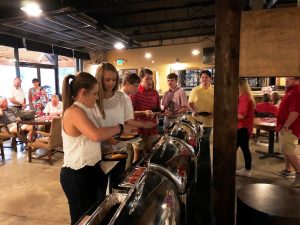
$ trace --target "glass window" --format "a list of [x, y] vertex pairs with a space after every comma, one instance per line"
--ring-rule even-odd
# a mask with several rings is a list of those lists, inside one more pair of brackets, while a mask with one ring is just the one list
[[50, 99], [51, 99], [52, 94], [55, 94], [55, 73], [54, 69], [50, 69], [42, 68], [40, 70], [41, 84], [40, 84], [46, 91], [49, 100]]
[[26, 97], [26, 102], [28, 102], [28, 93], [30, 88], [34, 86], [32, 84], [32, 79], [37, 78], [37, 70], [36, 68], [28, 67], [20, 67], [20, 77], [22, 80], [22, 87], [25, 93]]
[[13, 85], [13, 82], [16, 77], [16, 71], [15, 66], [8, 66], [0, 65], [0, 96], [3, 97], [8, 98], [11, 92], [11, 89]]
[[58, 56], [59, 75], [59, 89], [60, 95], [62, 92], [62, 84], [65, 76], [69, 75], [70, 74], [75, 74], [76, 70], [75, 71], [76, 66], [76, 62], [74, 58], [71, 58], [63, 56]]
[[43, 64], [47, 64], [51, 65], [52, 63], [48, 60], [47, 55], [47, 53], [38, 52], [32, 51], [27, 50], [23, 48], [20, 48], [19, 51], [19, 61], [22, 62], [32, 63]]

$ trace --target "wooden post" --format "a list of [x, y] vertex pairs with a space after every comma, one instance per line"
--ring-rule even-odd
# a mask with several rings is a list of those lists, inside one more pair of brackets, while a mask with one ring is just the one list
[[216, 73], [215, 76], [214, 97], [215, 101], [214, 106], [214, 119], [213, 152], [213, 213], [215, 217], [215, 225], [233, 225], [235, 220], [235, 179], [236, 157], [236, 144], [237, 122], [238, 86], [239, 62], [240, 17], [241, 11], [241, 0], [223, 0], [221, 1], [216, 1], [216, 32], [215, 45], [216, 49], [215, 62]]

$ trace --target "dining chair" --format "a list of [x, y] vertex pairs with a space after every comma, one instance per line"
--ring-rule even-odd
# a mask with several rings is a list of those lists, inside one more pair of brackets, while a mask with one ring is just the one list
[[52, 164], [52, 154], [55, 152], [63, 152], [59, 150], [56, 149], [59, 147], [63, 147], [62, 143], [61, 128], [62, 130], [61, 118], [53, 118], [51, 124], [50, 132], [49, 133], [41, 131], [36, 131], [36, 132], [40, 137], [36, 138], [33, 142], [28, 142], [28, 160], [31, 164], [32, 160], [32, 153], [36, 151], [38, 149], [42, 149], [47, 150], [47, 154], [39, 157], [36, 157], [36, 159], [40, 159], [44, 156], [48, 156], [49, 162], [51, 166]]
[[16, 138], [17, 137], [16, 133], [14, 133], [10, 132], [7, 126], [3, 124], [0, 124], [0, 150], [2, 161], [5, 162], [4, 147], [3, 142], [9, 140], [11, 140], [11, 149], [12, 147], [14, 151], [17, 151], [17, 147]]

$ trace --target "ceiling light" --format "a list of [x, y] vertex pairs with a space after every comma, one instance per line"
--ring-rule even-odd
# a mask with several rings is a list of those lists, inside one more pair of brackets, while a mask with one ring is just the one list
[[144, 57], [148, 59], [152, 58], [152, 54], [150, 52], [146, 52], [144, 56], [146, 56]]
[[36, 17], [40, 16], [42, 12], [43, 12], [38, 4], [34, 2], [28, 2], [30, 3], [25, 3], [25, 5], [20, 9], [30, 16]]
[[119, 49], [124, 49], [125, 47], [125, 45], [123, 43], [119, 42], [117, 42], [114, 46], [114, 48], [118, 49], [121, 50]]
[[197, 49], [193, 49], [192, 51], [192, 55], [196, 56], [200, 54], [200, 51]]

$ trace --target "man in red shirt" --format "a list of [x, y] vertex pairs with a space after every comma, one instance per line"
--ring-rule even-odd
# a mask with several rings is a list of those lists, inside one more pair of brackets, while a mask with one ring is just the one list
[[[153, 72], [149, 69], [142, 69], [139, 75], [141, 82], [138, 88], [138, 91], [132, 98], [133, 107], [135, 112], [135, 119], [137, 120], [157, 122], [157, 120], [154, 116], [153, 110], [160, 112], [160, 104], [159, 95], [157, 91], [152, 88], [153, 84]], [[143, 151], [144, 154], [151, 150], [157, 138], [158, 132], [158, 127], [156, 126], [149, 129], [140, 128], [139, 131], [142, 137], [142, 141], [138, 144], [134, 146], [134, 162], [140, 158], [140, 151]]]
[[278, 108], [270, 102], [270, 95], [268, 94], [264, 94], [262, 98], [262, 102], [261, 103], [257, 103], [255, 109], [255, 115], [258, 117], [262, 117], [260, 116], [267, 117], [277, 117], [278, 115]]
[[[300, 164], [296, 154], [295, 153], [298, 144], [298, 140], [300, 137], [300, 99], [300, 77], [286, 77], [286, 91], [285, 95], [282, 100], [280, 105], [279, 110], [277, 121], [277, 131], [279, 131], [280, 148], [285, 157], [285, 170], [279, 172], [279, 175], [291, 178], [295, 176], [295, 180], [292, 185], [295, 187], [300, 187]], [[292, 172], [292, 168], [294, 168], [296, 174]]]

